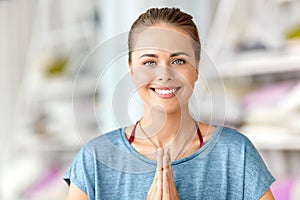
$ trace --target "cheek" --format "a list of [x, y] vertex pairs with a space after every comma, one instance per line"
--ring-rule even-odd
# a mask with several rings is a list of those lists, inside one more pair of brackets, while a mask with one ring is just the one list
[[154, 78], [155, 80], [155, 73], [148, 69], [144, 67], [133, 67], [132, 72], [132, 80], [136, 87], [138, 89], [146, 85], [147, 85], [153, 81]]
[[180, 76], [181, 82], [182, 82], [186, 85], [188, 85], [192, 90], [194, 86], [195, 81], [196, 82], [198, 75], [195, 69], [190, 69], [192, 70], [183, 70], [180, 72], [177, 73], [181, 75]]

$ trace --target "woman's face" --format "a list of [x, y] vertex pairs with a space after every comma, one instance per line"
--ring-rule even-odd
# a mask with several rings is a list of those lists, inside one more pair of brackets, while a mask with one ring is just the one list
[[193, 91], [195, 82], [198, 78], [198, 72], [197, 68], [198, 64], [196, 60], [193, 45], [193, 40], [185, 33], [182, 30], [163, 24], [152, 27], [146, 28], [136, 33], [133, 43], [132, 60], [129, 64], [131, 71], [132, 78], [144, 103], [144, 106], [148, 106], [150, 108], [161, 109], [167, 113], [176, 112], [180, 109], [186, 107], [189, 99]]

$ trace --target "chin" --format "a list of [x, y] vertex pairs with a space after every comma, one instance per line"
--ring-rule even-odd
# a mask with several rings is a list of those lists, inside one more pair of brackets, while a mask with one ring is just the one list
[[181, 113], [183, 109], [187, 106], [187, 103], [182, 105], [183, 104], [179, 104], [178, 101], [177, 102], [167, 103], [159, 103], [152, 105], [150, 105], [152, 111], [156, 111], [165, 113], [166, 114], [170, 114]]

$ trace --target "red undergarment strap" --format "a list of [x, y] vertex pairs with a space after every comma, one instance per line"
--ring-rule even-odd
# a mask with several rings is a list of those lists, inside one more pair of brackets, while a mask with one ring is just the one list
[[[139, 122], [140, 121], [137, 121], [133, 128], [132, 132], [128, 140], [130, 144], [134, 141], [136, 128]], [[204, 144], [203, 138], [201, 132], [199, 128], [199, 126], [197, 126], [197, 132], [200, 142], [200, 149]]]
[[135, 134], [136, 128], [139, 122], [140, 121], [137, 121], [133, 128], [132, 132], [128, 140], [130, 144], [134, 141]]
[[204, 143], [202, 135], [198, 125], [197, 126], [197, 131], [200, 142], [200, 149], [204, 144]]

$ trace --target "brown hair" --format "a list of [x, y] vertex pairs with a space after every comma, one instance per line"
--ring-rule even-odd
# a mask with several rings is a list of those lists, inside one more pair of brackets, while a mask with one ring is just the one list
[[129, 64], [131, 61], [131, 52], [133, 48], [133, 35], [136, 30], [158, 24], [159, 23], [166, 23], [171, 25], [177, 28], [181, 28], [185, 32], [194, 40], [195, 57], [197, 61], [200, 61], [201, 44], [199, 38], [197, 26], [195, 24], [192, 19], [193, 17], [190, 15], [181, 11], [179, 8], [152, 8], [141, 14], [138, 18], [132, 25], [129, 32], [128, 39], [128, 47], [129, 51], [128, 58]]

